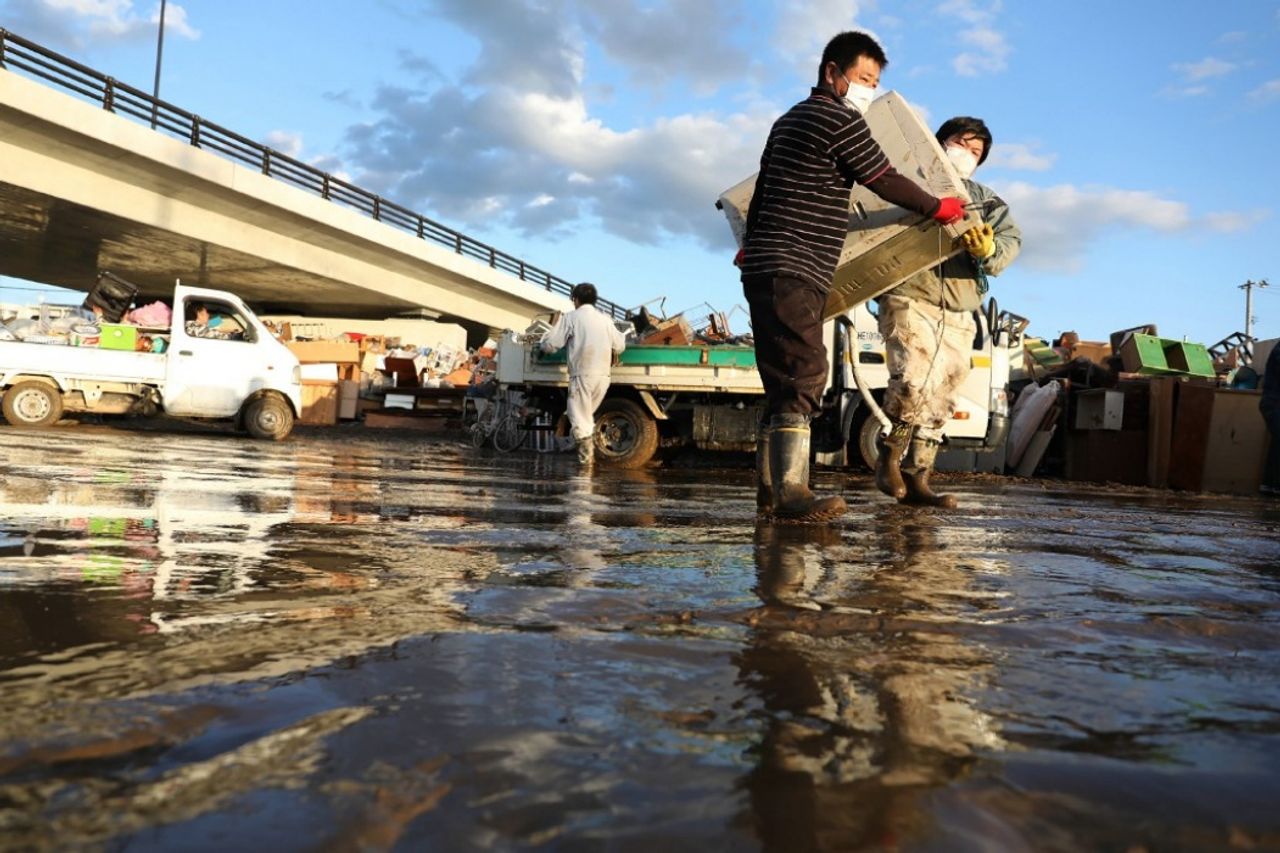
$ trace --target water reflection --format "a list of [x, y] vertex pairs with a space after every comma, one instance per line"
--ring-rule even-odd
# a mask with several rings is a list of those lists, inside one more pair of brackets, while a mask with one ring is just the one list
[[962, 628], [966, 623], [991, 620], [990, 598], [973, 590], [974, 565], [959, 561], [946, 543], [950, 532], [936, 517], [891, 511], [875, 517], [868, 534], [853, 534], [864, 550], [861, 555], [840, 547], [840, 534], [829, 527], [760, 526], [754, 547], [760, 602], [750, 640], [737, 659], [741, 680], [760, 696], [766, 713], [765, 731], [747, 785], [758, 832], [769, 850], [828, 850], [890, 845], [929, 834], [920, 800], [931, 789], [963, 776], [980, 752], [1002, 746], [998, 724], [983, 711], [978, 697], [993, 668], [993, 654]]

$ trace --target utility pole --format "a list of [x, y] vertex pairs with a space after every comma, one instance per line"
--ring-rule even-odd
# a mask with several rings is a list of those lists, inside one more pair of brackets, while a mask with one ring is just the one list
[[1253, 318], [1252, 313], [1252, 294], [1253, 288], [1265, 288], [1269, 287], [1269, 282], [1264, 279], [1256, 282], [1249, 280], [1238, 287], [1246, 292], [1246, 308], [1244, 332], [1245, 338], [1249, 341], [1253, 340], [1251, 333], [1251, 326]]
[[[154, 84], [153, 93], [153, 100], [159, 99], [163, 47], [165, 24], [165, 17], [167, 0], [161, 0], [160, 7]], [[153, 102], [151, 122], [152, 129], [156, 129], [157, 121], [157, 105]]]

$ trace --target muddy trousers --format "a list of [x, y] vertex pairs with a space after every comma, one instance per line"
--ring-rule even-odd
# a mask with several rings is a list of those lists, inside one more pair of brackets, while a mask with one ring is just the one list
[[812, 415], [818, 412], [829, 369], [822, 331], [822, 312], [827, 296], [826, 289], [795, 277], [765, 275], [742, 277], [744, 293], [749, 304], [757, 364], [766, 397], [765, 424], [775, 415], [784, 414]]
[[604, 399], [610, 384], [610, 376], [574, 376], [569, 379], [567, 414], [574, 442], [590, 439], [594, 432], [594, 413]]
[[884, 339], [889, 376], [884, 409], [893, 420], [916, 426], [916, 438], [937, 442], [941, 441], [943, 428], [953, 416], [961, 387], [970, 372], [976, 325], [971, 312], [947, 311], [935, 305], [899, 296], [888, 296], [881, 299], [879, 305], [879, 330]]

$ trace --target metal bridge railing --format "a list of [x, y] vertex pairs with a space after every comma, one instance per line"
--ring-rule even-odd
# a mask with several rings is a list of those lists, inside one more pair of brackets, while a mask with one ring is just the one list
[[[380, 222], [417, 236], [550, 291], [568, 296], [573, 286], [570, 282], [402, 206], [166, 102], [10, 32], [0, 28], [0, 68], [20, 71], [91, 101], [116, 114], [127, 116], [197, 147], [257, 169], [266, 175], [348, 208], [354, 209]], [[600, 298], [597, 306], [621, 320], [627, 312], [618, 304]]]

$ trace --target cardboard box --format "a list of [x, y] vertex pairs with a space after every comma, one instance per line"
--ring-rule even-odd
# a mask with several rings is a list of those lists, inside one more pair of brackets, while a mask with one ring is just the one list
[[338, 382], [338, 376], [337, 365], [332, 363], [304, 363], [299, 366], [302, 381], [331, 382]]
[[358, 363], [360, 359], [358, 344], [349, 342], [327, 341], [291, 341], [287, 345], [301, 363]]
[[1086, 358], [1090, 361], [1103, 366], [1112, 353], [1112, 349], [1109, 343], [1082, 341], [1073, 345], [1071, 352], [1071, 358]]
[[132, 351], [136, 350], [138, 329], [134, 326], [121, 324], [101, 323], [100, 328], [101, 332], [98, 346], [103, 349]]
[[[853, 189], [850, 199], [850, 226], [828, 297], [823, 317], [830, 318], [887, 291], [909, 277], [963, 251], [957, 238], [980, 220], [973, 211], [958, 223], [946, 226], [885, 201], [860, 184]], [[871, 133], [884, 150], [895, 169], [937, 197], [955, 196], [969, 202], [967, 190], [929, 128], [901, 95], [891, 91], [876, 99], [864, 114]], [[746, 216], [756, 179], [754, 175], [722, 193], [718, 202], [740, 246], [744, 235]]]
[[359, 382], [351, 380], [341, 380], [338, 384], [339, 388], [338, 399], [338, 419], [349, 420], [356, 418], [358, 412], [359, 392]]
[[302, 411], [299, 419], [300, 423], [311, 425], [333, 425], [337, 423], [339, 391], [337, 382], [303, 380], [301, 389]]

